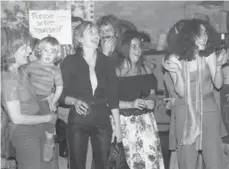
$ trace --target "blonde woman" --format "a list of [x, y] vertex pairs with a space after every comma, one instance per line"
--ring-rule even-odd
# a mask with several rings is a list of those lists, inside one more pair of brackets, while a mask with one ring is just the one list
[[114, 134], [117, 138], [118, 142], [122, 141], [120, 124], [118, 92], [118, 80], [116, 76], [114, 64], [111, 59], [103, 54], [97, 49], [100, 40], [97, 26], [91, 22], [87, 21], [83, 21], [80, 25], [75, 28], [74, 35], [74, 45], [77, 47], [76, 54], [67, 56], [64, 60], [61, 66], [64, 87], [62, 95], [60, 99], [60, 104], [68, 105], [70, 109], [68, 121], [67, 138], [68, 142], [69, 154], [70, 169], [85, 169], [88, 141], [90, 136], [92, 145], [94, 164], [95, 162], [95, 169], [106, 169], [112, 137], [112, 130], [109, 116], [110, 108], [115, 121], [115, 129]]

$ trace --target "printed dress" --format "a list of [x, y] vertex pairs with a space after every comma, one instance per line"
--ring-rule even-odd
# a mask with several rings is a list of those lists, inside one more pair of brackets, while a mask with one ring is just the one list
[[[162, 155], [160, 141], [156, 121], [154, 117], [153, 112], [146, 111], [142, 111], [135, 109], [125, 109], [127, 110], [120, 109], [121, 118], [121, 126], [123, 137], [123, 143], [125, 151], [126, 159], [130, 169], [164, 169], [164, 164]], [[120, 100], [125, 101], [132, 101], [138, 98], [142, 94], [146, 96], [150, 95], [150, 90], [152, 89], [156, 90], [157, 86], [157, 81], [156, 77], [152, 74], [145, 75], [141, 75], [125, 77], [119, 77], [119, 94]]]

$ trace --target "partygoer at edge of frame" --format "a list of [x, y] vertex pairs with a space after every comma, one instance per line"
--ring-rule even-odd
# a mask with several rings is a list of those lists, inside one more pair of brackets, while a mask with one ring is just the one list
[[175, 126], [179, 168], [186, 169], [192, 169], [196, 168], [197, 162], [198, 150], [201, 150], [206, 168], [210, 169], [214, 169], [218, 168], [223, 169], [227, 168], [223, 157], [223, 153], [221, 135], [221, 118], [217, 104], [213, 94], [212, 85], [219, 89], [222, 87], [223, 82], [222, 67], [226, 62], [229, 54], [222, 50], [219, 54], [214, 53], [217, 46], [215, 39], [217, 35], [216, 31], [207, 22], [197, 19], [193, 19], [185, 23], [177, 37], [176, 44], [172, 50], [172, 54], [164, 62], [164, 67], [169, 71], [174, 84], [175, 90], [179, 97], [175, 102], [176, 122]]
[[41, 156], [42, 144], [44, 144], [44, 131], [42, 127], [45, 123], [57, 120], [55, 115], [37, 115], [39, 111], [39, 107], [36, 98], [35, 92], [33, 88], [29, 82], [27, 77], [25, 73], [25, 67], [24, 65], [28, 63], [28, 58], [31, 52], [30, 43], [30, 36], [15, 30], [12, 33], [10, 37], [11, 43], [9, 46], [9, 53], [1, 58], [2, 62], [2, 100], [3, 104], [10, 118], [9, 126], [10, 130], [10, 137], [13, 146], [16, 152], [17, 168], [20, 169], [41, 169], [45, 168], [47, 169], [52, 167], [51, 163], [44, 163]]
[[115, 66], [119, 65], [119, 64], [121, 61], [121, 59], [117, 52], [118, 44], [119, 46], [121, 32], [119, 31], [121, 31], [119, 27], [119, 19], [112, 15], [105, 15], [98, 19], [97, 24], [99, 28], [100, 40], [100, 49], [104, 55], [111, 57], [115, 64], [116, 64]]
[[77, 48], [75, 55], [70, 55], [65, 58], [61, 66], [64, 87], [62, 95], [60, 99], [60, 104], [70, 105], [70, 111], [68, 121], [67, 137], [68, 141], [70, 169], [85, 169], [86, 157], [89, 136], [90, 137], [92, 146], [95, 169], [106, 169], [107, 162], [112, 138], [112, 129], [109, 116], [111, 111], [115, 121], [115, 129], [113, 136], [116, 136], [118, 143], [122, 140], [121, 134], [119, 109], [118, 90], [118, 80], [115, 71], [115, 67], [113, 61], [98, 50], [97, 50], [99, 42], [99, 33], [96, 25], [88, 21], [84, 21], [74, 30], [74, 44]]
[[[220, 92], [221, 98], [221, 109], [222, 117], [224, 121], [225, 127], [226, 125], [227, 132], [229, 132], [229, 63], [228, 63], [223, 67], [224, 77], [224, 83], [223, 87]], [[228, 136], [224, 138], [223, 137], [223, 142], [227, 143], [229, 146], [229, 136]]]
[[119, 102], [120, 114], [124, 148], [127, 161], [128, 164], [131, 169], [140, 169], [138, 168], [147, 169], [164, 169], [163, 157], [162, 157], [160, 141], [157, 128], [156, 121], [153, 114], [154, 104], [153, 98], [157, 89], [157, 80], [153, 73], [149, 73], [147, 68], [143, 65], [142, 60], [141, 36], [142, 34], [136, 31], [126, 31], [123, 35], [121, 41], [122, 46], [119, 53], [124, 57], [124, 61], [120, 64], [116, 70], [116, 72], [119, 78]]

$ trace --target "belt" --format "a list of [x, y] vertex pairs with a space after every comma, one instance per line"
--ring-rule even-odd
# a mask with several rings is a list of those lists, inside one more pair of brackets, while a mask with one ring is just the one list
[[120, 109], [120, 114], [124, 116], [128, 116], [126, 117], [131, 116], [137, 116], [150, 113], [152, 112], [152, 110], [146, 109], [141, 110], [137, 109]]

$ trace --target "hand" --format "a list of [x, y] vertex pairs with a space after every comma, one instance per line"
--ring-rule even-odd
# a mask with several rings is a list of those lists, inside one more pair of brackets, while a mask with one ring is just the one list
[[107, 39], [104, 39], [104, 42], [102, 44], [102, 49], [104, 54], [108, 56], [113, 52], [116, 46], [117, 41], [116, 37], [111, 37]]
[[155, 106], [155, 102], [152, 100], [146, 100], [145, 102], [147, 109], [152, 110]]
[[217, 66], [221, 66], [225, 64], [225, 62], [226, 64], [229, 58], [229, 53], [225, 50], [223, 49], [220, 53], [217, 58], [216, 63]]
[[89, 107], [88, 106], [86, 102], [85, 104], [85, 102], [81, 100], [77, 100], [74, 105], [75, 107], [76, 112], [81, 115], [86, 115], [87, 111]]
[[122, 142], [122, 138], [121, 127], [115, 127], [117, 128], [113, 131], [112, 136], [112, 141], [110, 142], [114, 142], [115, 136], [116, 138], [117, 143], [118, 143]]
[[225, 95], [227, 99], [226, 99], [228, 103], [229, 101], [229, 93]]
[[164, 101], [166, 101], [166, 107], [165, 105], [166, 109], [171, 110], [172, 107], [175, 101], [175, 98], [165, 98]]
[[55, 124], [57, 119], [57, 115], [55, 114], [50, 114], [48, 115], [49, 119], [48, 122], [54, 124]]
[[165, 62], [163, 61], [164, 68], [169, 71], [172, 72], [176, 73], [182, 70], [182, 66], [180, 62], [177, 58], [174, 58], [170, 60], [166, 60]]
[[132, 102], [132, 106], [130, 107], [135, 108], [142, 110], [144, 108], [146, 108], [145, 101], [146, 100], [140, 99], [136, 99], [136, 100]]
[[50, 103], [50, 108], [51, 112], [56, 112], [57, 108], [57, 104], [53, 102]]

